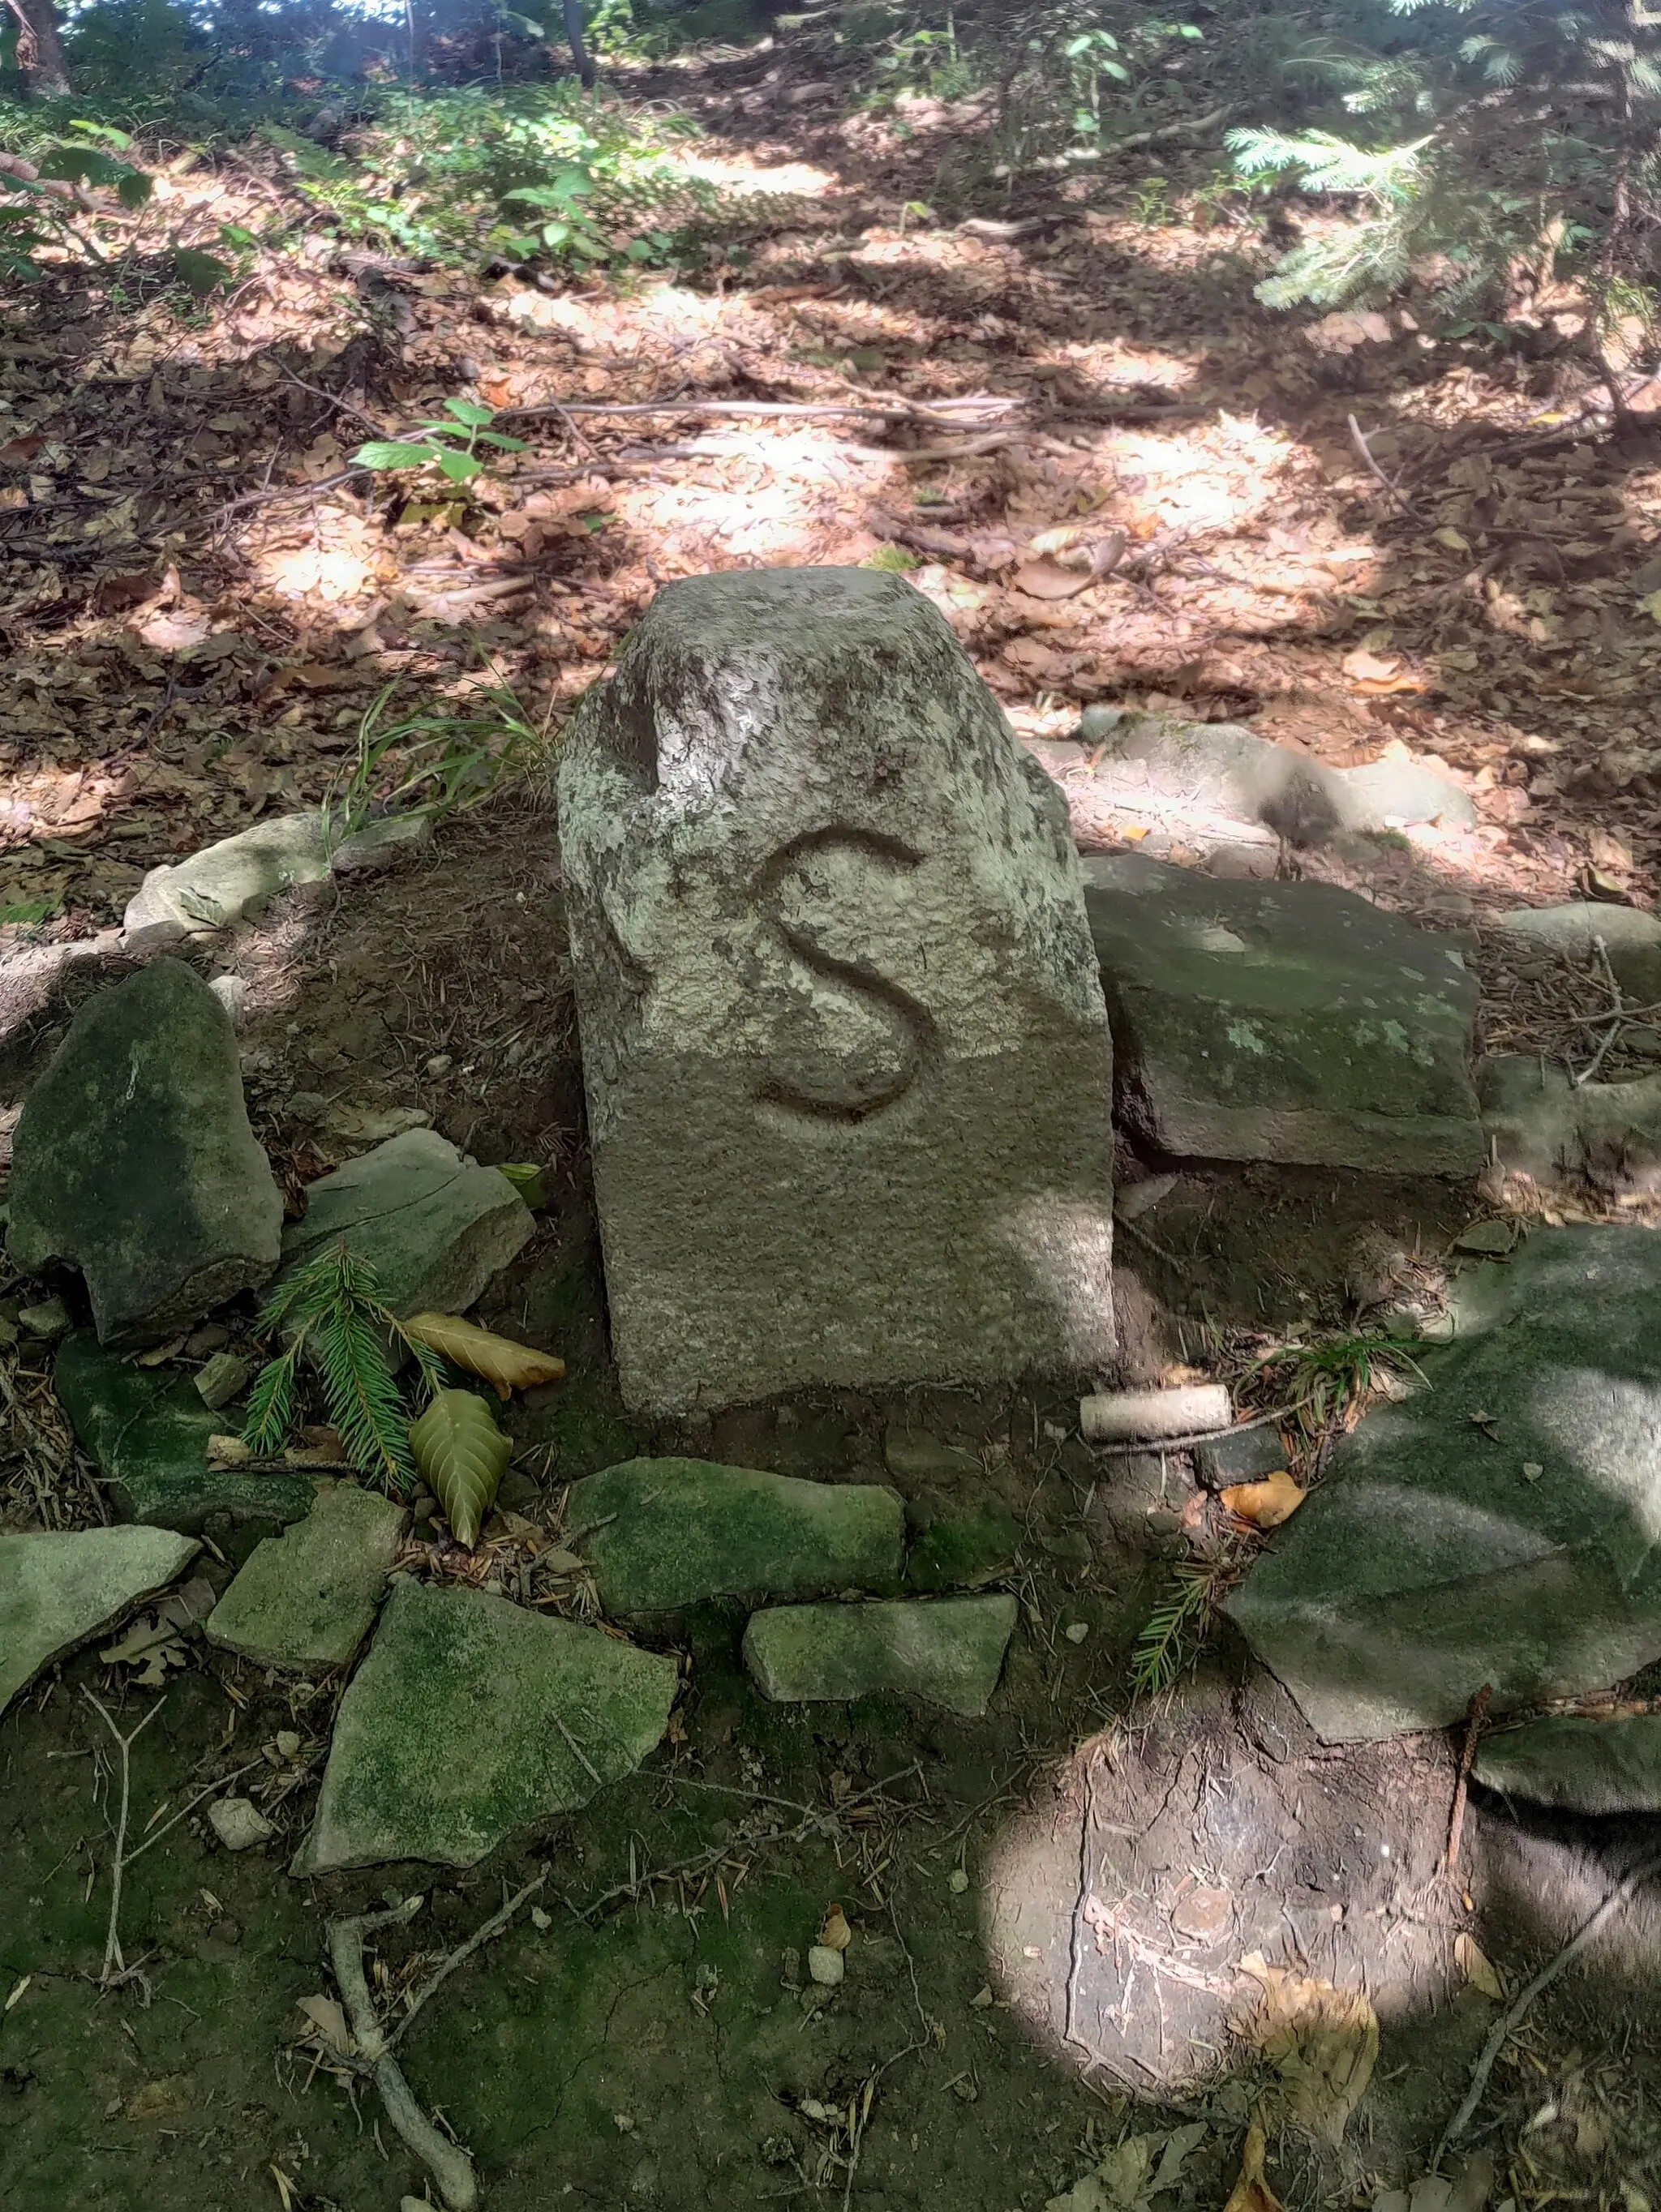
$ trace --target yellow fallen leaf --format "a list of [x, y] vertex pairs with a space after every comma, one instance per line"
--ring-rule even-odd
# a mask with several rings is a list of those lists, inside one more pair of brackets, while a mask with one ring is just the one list
[[1387, 681], [1394, 677], [1400, 666], [1399, 657], [1384, 659], [1365, 647], [1357, 647], [1343, 657], [1341, 665], [1344, 674], [1357, 682]]
[[852, 1940], [852, 1931], [840, 1904], [832, 1904], [828, 1910], [818, 1940], [821, 1946], [839, 1952], [847, 1950]]
[[1438, 529], [1433, 534], [1435, 541], [1448, 549], [1462, 554], [1470, 552], [1470, 543], [1457, 529], [1449, 526]]
[[1257, 2011], [1242, 2023], [1242, 2033], [1275, 2066], [1281, 2081], [1288, 2115], [1297, 2124], [1336, 2146], [1341, 2143], [1349, 2116], [1364, 2094], [1377, 2061], [1379, 2035], [1377, 2015], [1364, 1992], [1268, 1965], [1258, 1952], [1242, 1960], [1241, 1970], [1259, 1982], [1263, 1994]]
[[1505, 1988], [1494, 1967], [1469, 1933], [1462, 1931], [1455, 1941], [1455, 1959], [1467, 1982], [1482, 1994], [1497, 2002], [1504, 2002], [1506, 1996]]
[[1241, 2171], [1224, 2212], [1282, 2212], [1281, 2206], [1265, 2180], [1266, 2136], [1263, 2130], [1254, 2124], [1248, 2130], [1243, 2150]]
[[1013, 589], [1031, 598], [1050, 601], [1069, 599], [1086, 590], [1094, 580], [1088, 569], [1068, 569], [1051, 562], [1043, 561], [1021, 565], [1009, 580]]
[[567, 1370], [563, 1359], [511, 1340], [459, 1317], [425, 1312], [401, 1323], [405, 1334], [466, 1370], [492, 1383], [500, 1399], [507, 1401], [514, 1389], [526, 1389], [563, 1378]]
[[1262, 1528], [1276, 1528], [1292, 1516], [1304, 1502], [1306, 1493], [1284, 1468], [1262, 1480], [1228, 1486], [1220, 1493], [1223, 1504], [1232, 1513]]

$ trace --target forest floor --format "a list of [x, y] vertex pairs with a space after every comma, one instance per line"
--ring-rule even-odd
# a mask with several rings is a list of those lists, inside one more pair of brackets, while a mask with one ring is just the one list
[[[109, 930], [147, 869], [326, 793], [383, 686], [411, 709], [502, 683], [551, 731], [664, 581], [727, 566], [863, 562], [899, 546], [1025, 736], [1068, 735], [1091, 700], [1234, 718], [1342, 766], [1407, 747], [1472, 790], [1481, 826], [1286, 861], [1479, 938], [1486, 914], [1585, 894], [1652, 902], [1661, 867], [1661, 439], [1615, 444], [1572, 349], [1572, 307], [1539, 301], [1530, 348], [1429, 340], [1405, 317], [1277, 317], [1251, 297], [1265, 255], [1219, 198], [1199, 228], [1175, 154], [1156, 193], [1141, 167], [998, 185], [968, 157], [983, 115], [921, 98], [872, 113], [822, 54], [780, 45], [690, 57], [624, 82], [700, 119], [706, 172], [743, 198], [730, 251], [697, 276], [612, 274], [553, 284], [395, 269], [343, 253], [320, 225], [191, 315], [135, 264], [92, 292], [47, 282], [0, 327], [0, 618], [8, 647], [0, 823], [0, 951], [44, 950]], [[689, 1688], [666, 1757], [569, 1822], [460, 1876], [404, 1870], [431, 1905], [383, 1962], [388, 2002], [546, 1862], [541, 1904], [447, 1985], [405, 2046], [417, 2093], [475, 2150], [492, 2207], [687, 2208], [773, 2202], [1039, 2212], [1124, 2136], [1192, 2129], [1160, 2212], [1222, 2206], [1251, 2102], [1239, 2079], [1173, 2108], [1126, 2096], [1058, 2018], [1097, 1732], [1128, 1708], [1129, 1650], [1171, 1566], [1169, 1500], [1111, 1518], [1063, 1407], [1000, 1395], [794, 1401], [694, 1436], [630, 1424], [608, 1368], [550, 818], [523, 796], [453, 826], [396, 873], [276, 910], [226, 958], [250, 983], [247, 1081], [259, 1133], [298, 1184], [326, 1164], [295, 1094], [369, 1110], [411, 1106], [484, 1160], [547, 1160], [555, 1203], [485, 1317], [564, 1353], [571, 1381], [526, 1417], [532, 1480], [471, 1574], [558, 1535], [561, 1486], [636, 1449], [679, 1449], [798, 1472], [893, 1480], [884, 1436], [911, 1423], [970, 1455], [964, 1497], [1014, 1521], [1022, 1624], [993, 1716], [923, 1726], [896, 1706], [814, 1720], [758, 1698], [718, 1617], [687, 1634]], [[193, 1821], [135, 1869], [123, 1923], [146, 1981], [101, 1995], [107, 1771], [82, 1688], [120, 1685], [90, 1651], [12, 1710], [0, 1735], [0, 2199], [106, 2212], [389, 2209], [421, 2180], [314, 2030], [324, 1913], [377, 1902], [380, 1877], [291, 1881], [277, 1854], [229, 1856]], [[1650, 1915], [1634, 1913], [1625, 1951], [1556, 1984], [1501, 2069], [1482, 2142], [1519, 2212], [1563, 2203], [1648, 2212], [1661, 2169]], [[1128, 1265], [1125, 1317], [1148, 1381], [1233, 1326], [1342, 1319], [1342, 1249], [1364, 1219], [1449, 1235], [1469, 1194], [1218, 1171], [1189, 1202], [1215, 1234], [1174, 1335]], [[1384, 2018], [1375, 2090], [1342, 2151], [1281, 2129], [1270, 2170], [1290, 2212], [1373, 2202], [1419, 2172], [1496, 2014], [1489, 1996], [1431, 1976]], [[289, 1838], [305, 1823], [339, 1681], [281, 1685], [196, 1644], [133, 1759], [140, 1824], [228, 1760], [265, 1759], [267, 1808]], [[1473, 1808], [1464, 1887], [1434, 1893], [1445, 1948], [1474, 1928], [1513, 1985], [1598, 1893], [1595, 1853], [1548, 1824], [1519, 1832]], [[448, 507], [345, 471], [353, 449], [460, 396], [502, 410], [529, 445]], [[157, 192], [179, 237], [315, 212], [276, 161], [175, 162]], [[1445, 1844], [1457, 1750], [1420, 1746], [1366, 1779], [1378, 1831]], [[27, 989], [0, 1006], [9, 1123], [66, 1011]], [[1112, 575], [1058, 598], [1044, 533], [1115, 527], [1130, 549]], [[1492, 967], [1487, 1023], [1511, 1049], [1547, 1041], [1561, 1008]], [[1298, 1880], [1338, 1920], [1359, 1893], [1339, 1828], [1314, 1816]], [[819, 2003], [799, 1966], [833, 1901], [855, 1925], [845, 1986]], [[1177, 1700], [1208, 1743], [1238, 1738], [1226, 1650]], [[1171, 1861], [1214, 1880], [1202, 1778]], [[8, 1462], [8, 1528], [41, 1516], [23, 1452]], [[12, 1352], [7, 1389], [49, 1425], [45, 1375]]]

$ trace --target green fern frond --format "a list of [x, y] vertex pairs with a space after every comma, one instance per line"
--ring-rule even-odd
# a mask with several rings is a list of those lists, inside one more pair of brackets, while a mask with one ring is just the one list
[[1132, 1687], [1138, 1697], [1157, 1696], [1171, 1688], [1197, 1654], [1206, 1623], [1215, 1602], [1218, 1583], [1212, 1569], [1191, 1561], [1177, 1565], [1167, 1595], [1153, 1611], [1136, 1640], [1132, 1666]]
[[313, 1339], [330, 1412], [351, 1462], [362, 1472], [372, 1474], [400, 1496], [413, 1486], [415, 1471], [407, 1441], [409, 1418], [391, 1369], [378, 1302], [369, 1308], [342, 1299], [336, 1310], [318, 1324]]

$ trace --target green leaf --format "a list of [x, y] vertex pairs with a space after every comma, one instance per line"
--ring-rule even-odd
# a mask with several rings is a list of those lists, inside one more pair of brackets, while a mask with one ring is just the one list
[[511, 1183], [528, 1207], [534, 1211], [545, 1209], [547, 1204], [541, 1166], [535, 1164], [512, 1163], [500, 1165], [496, 1171]]
[[214, 256], [195, 248], [174, 246], [173, 256], [176, 271], [192, 294], [199, 297], [205, 295], [233, 278], [234, 272], [231, 267]]
[[442, 1504], [456, 1542], [470, 1547], [476, 1540], [511, 1456], [511, 1442], [497, 1427], [483, 1400], [467, 1390], [440, 1390], [425, 1413], [409, 1430], [409, 1442], [420, 1473]]
[[435, 449], [429, 445], [383, 441], [370, 441], [360, 447], [351, 458], [356, 464], [374, 470], [386, 471], [423, 467], [435, 458]]
[[495, 409], [478, 403], [453, 398], [446, 400], [445, 406], [448, 414], [465, 427], [476, 429], [490, 423], [494, 418]]
[[465, 483], [482, 472], [484, 463], [467, 454], [443, 450], [435, 447], [430, 457], [444, 475], [453, 482]]
[[42, 922], [56, 911], [60, 902], [56, 897], [42, 901], [24, 902], [0, 908], [0, 925], [29, 925]]
[[526, 441], [490, 430], [479, 430], [476, 434], [477, 442], [487, 444], [506, 451], [519, 452], [527, 450]]

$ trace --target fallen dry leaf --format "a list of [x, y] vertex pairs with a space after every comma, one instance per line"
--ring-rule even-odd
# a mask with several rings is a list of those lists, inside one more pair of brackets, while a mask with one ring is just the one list
[[840, 1904], [834, 1904], [828, 1909], [818, 1940], [820, 1946], [837, 1951], [845, 1951], [852, 1942], [852, 1931]]
[[1462, 1931], [1455, 1940], [1455, 1959], [1467, 1982], [1482, 1994], [1497, 2002], [1504, 2002], [1506, 1996], [1505, 1988], [1494, 1967], [1469, 1934]]
[[1282, 2212], [1281, 2206], [1265, 2180], [1266, 2138], [1263, 2129], [1254, 2124], [1248, 2130], [1243, 2150], [1240, 2174], [1225, 2207], [1225, 2212]]
[[1275, 2065], [1281, 2079], [1287, 2113], [1299, 2126], [1336, 2146], [1342, 2142], [1348, 2120], [1366, 2089], [1378, 2057], [1379, 2033], [1377, 2015], [1364, 1992], [1268, 1965], [1260, 1953], [1251, 1953], [1241, 1961], [1242, 1970], [1260, 1983], [1262, 1994], [1258, 2009], [1242, 2024], [1242, 2033]]
[[199, 644], [209, 635], [211, 617], [204, 608], [181, 608], [161, 611], [135, 626], [136, 635], [145, 643], [158, 650], [174, 651], [184, 650]]
[[1290, 1518], [1305, 1501], [1306, 1494], [1286, 1469], [1280, 1469], [1262, 1480], [1226, 1486], [1220, 1494], [1223, 1504], [1231, 1512], [1262, 1528], [1274, 1528]]
[[527, 1389], [564, 1378], [567, 1370], [563, 1359], [502, 1337], [457, 1316], [423, 1312], [402, 1323], [404, 1333], [465, 1370], [490, 1382], [503, 1401], [516, 1389]]
[[297, 2000], [297, 2005], [317, 2035], [333, 2054], [343, 2057], [350, 2056], [356, 2046], [344, 2009], [337, 2000], [323, 1994], [316, 1994]]
[[1065, 568], [1048, 560], [1025, 563], [1015, 569], [1009, 580], [1012, 587], [1027, 596], [1042, 600], [1063, 600], [1077, 595], [1096, 580], [1088, 568], [1079, 569]]
[[1341, 665], [1343, 673], [1356, 683], [1387, 682], [1395, 677], [1400, 666], [1399, 657], [1384, 659], [1364, 647], [1357, 647], [1344, 656]]

